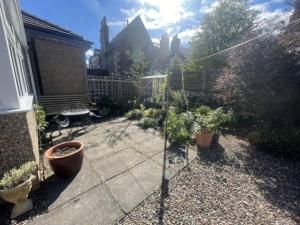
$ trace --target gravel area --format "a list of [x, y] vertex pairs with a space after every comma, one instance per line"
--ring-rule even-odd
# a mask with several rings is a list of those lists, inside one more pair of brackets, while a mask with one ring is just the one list
[[[248, 143], [234, 136], [228, 135], [220, 138], [220, 145], [213, 146], [211, 149], [205, 149], [199, 150], [199, 157], [191, 163], [189, 167], [183, 170], [169, 182], [169, 196], [162, 198], [160, 190], [155, 191], [151, 196], [132, 211], [122, 220], [118, 223], [119, 225], [134, 224], [254, 224], [300, 224], [300, 180], [299, 175], [300, 167], [300, 163], [278, 158], [251, 148]], [[159, 219], [159, 212], [161, 208], [163, 212], [162, 220]]]

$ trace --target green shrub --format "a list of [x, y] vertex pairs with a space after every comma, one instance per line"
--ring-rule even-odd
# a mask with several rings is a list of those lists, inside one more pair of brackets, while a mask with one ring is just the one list
[[128, 120], [132, 120], [139, 119], [143, 116], [143, 110], [141, 109], [136, 109], [132, 110], [126, 113], [125, 116]]
[[185, 95], [183, 91], [172, 91], [170, 95], [170, 103], [175, 109], [177, 113], [179, 113], [183, 112], [187, 110], [187, 100]]
[[171, 111], [168, 116], [168, 124], [167, 128], [168, 138], [171, 143], [182, 145], [186, 145], [190, 139], [193, 119], [193, 115], [191, 112], [187, 112], [178, 114], [174, 111]]
[[195, 114], [202, 115], [209, 115], [207, 114], [213, 110], [209, 107], [205, 105], [203, 105], [199, 107], [194, 110]]
[[265, 150], [269, 152], [275, 153], [279, 153], [292, 156], [295, 155], [300, 156], [300, 128], [284, 128], [280, 129], [278, 128], [264, 127], [249, 133], [248, 138], [250, 144], [262, 150]]
[[35, 171], [37, 167], [36, 163], [32, 161], [33, 162], [28, 162], [24, 164], [19, 168], [14, 168], [9, 171], [10, 172], [5, 173], [3, 177], [0, 181], [0, 189], [6, 189], [14, 187], [24, 182], [29, 179], [30, 175], [35, 172]]
[[44, 131], [48, 124], [48, 122], [46, 120], [46, 114], [42, 106], [41, 106], [37, 104], [35, 104], [34, 107], [35, 114], [38, 128], [38, 130], [43, 131]]
[[138, 126], [140, 126], [144, 129], [151, 128], [155, 128], [159, 126], [159, 123], [158, 119], [146, 117], [144, 118], [143, 118], [139, 121]]
[[160, 109], [150, 108], [146, 110], [143, 112], [143, 115], [144, 117], [157, 118], [162, 115], [164, 114], [164, 110]]
[[219, 108], [215, 110], [213, 110], [206, 106], [202, 106], [198, 108], [197, 108], [194, 113], [195, 117], [195, 121], [193, 125], [193, 131], [196, 133], [212, 133], [220, 130], [221, 126], [225, 124], [230, 118], [229, 114], [224, 113], [223, 109]]
[[145, 98], [143, 99], [142, 99], [140, 103], [143, 107], [147, 109], [152, 108], [154, 108], [158, 109], [162, 108], [163, 104], [162, 101], [159, 100], [155, 98]]

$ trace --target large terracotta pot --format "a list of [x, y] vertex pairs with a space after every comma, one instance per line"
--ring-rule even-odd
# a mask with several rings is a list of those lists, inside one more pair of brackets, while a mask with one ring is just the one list
[[196, 142], [198, 146], [202, 147], [206, 147], [206, 148], [210, 147], [211, 144], [213, 140], [213, 134], [205, 134], [200, 133], [196, 134]]
[[6, 201], [15, 204], [12, 210], [11, 214], [11, 218], [14, 218], [32, 209], [33, 208], [33, 204], [31, 199], [27, 199], [27, 197], [32, 187], [32, 180], [36, 177], [32, 176], [28, 179], [28, 180], [19, 185], [18, 186], [3, 190], [0, 190], [0, 196]]
[[[45, 152], [45, 156], [48, 160], [51, 167], [55, 174], [60, 177], [68, 177], [73, 176], [77, 173], [78, 173], [81, 168], [83, 159], [84, 152], [83, 151], [83, 143], [78, 141], [72, 141], [68, 142], [65, 142], [54, 146], [49, 149]], [[65, 147], [74, 147], [78, 148], [77, 150], [69, 154], [62, 156], [56, 157], [58, 156], [54, 156], [54, 151], [58, 148], [63, 148]]]

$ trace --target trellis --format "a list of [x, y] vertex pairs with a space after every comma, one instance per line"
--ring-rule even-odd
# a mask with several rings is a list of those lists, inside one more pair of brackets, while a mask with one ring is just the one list
[[102, 98], [104, 96], [109, 96], [118, 99], [128, 99], [132, 98], [137, 97], [138, 93], [137, 87], [135, 81], [117, 79], [97, 78], [88, 78], [87, 81], [87, 92], [90, 97], [91, 97], [92, 101], [96, 102]]

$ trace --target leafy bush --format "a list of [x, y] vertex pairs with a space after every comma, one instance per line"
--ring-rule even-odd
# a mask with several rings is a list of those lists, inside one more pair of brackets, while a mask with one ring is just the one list
[[19, 168], [14, 168], [9, 171], [10, 172], [5, 173], [3, 177], [0, 181], [0, 189], [6, 189], [14, 187], [24, 182], [29, 179], [30, 175], [35, 172], [35, 171], [37, 167], [36, 163], [32, 161], [33, 162], [28, 162], [24, 164]]
[[218, 92], [218, 97], [225, 103], [233, 108], [234, 112], [240, 115], [253, 116], [263, 121], [270, 126], [300, 126], [300, 78], [299, 74], [300, 68], [300, 64], [298, 63], [294, 54], [287, 51], [285, 46], [281, 44], [281, 37], [271, 35], [266, 38], [258, 40], [241, 47], [237, 50], [231, 52], [227, 61], [229, 65], [227, 69], [224, 69], [223, 75], [219, 77], [216, 83], [216, 88]]
[[205, 105], [203, 105], [199, 107], [194, 110], [195, 114], [204, 115], [209, 115], [207, 114], [213, 110], [209, 107]]
[[206, 106], [202, 106], [198, 108], [197, 108], [194, 114], [195, 114], [195, 121], [193, 125], [193, 131], [196, 133], [212, 133], [218, 131], [221, 127], [221, 126], [227, 122], [230, 118], [229, 114], [225, 114], [222, 108], [219, 108], [215, 110], [213, 110]]
[[44, 131], [48, 124], [48, 122], [46, 120], [46, 114], [42, 106], [41, 106], [37, 104], [35, 104], [34, 107], [35, 114], [38, 128], [38, 130], [43, 131]]
[[175, 107], [175, 110], [179, 113], [183, 112], [187, 110], [187, 103], [188, 105], [187, 99], [183, 91], [172, 91], [170, 95], [170, 102], [171, 106]]
[[164, 114], [165, 113], [164, 110], [160, 109], [148, 108], [150, 109], [148, 109], [143, 112], [143, 116], [145, 117], [156, 118]]
[[131, 120], [140, 119], [143, 115], [143, 110], [141, 109], [136, 109], [132, 110], [126, 113], [125, 116], [127, 119]]
[[122, 115], [126, 112], [127, 112], [131, 109], [136, 108], [136, 104], [137, 104], [136, 100], [130, 100], [130, 101], [114, 99], [113, 97], [109, 96], [103, 96], [97, 103], [97, 107], [99, 110], [99, 112], [103, 117], [111, 115]]
[[151, 128], [155, 128], [159, 126], [159, 120], [154, 118], [144, 117], [146, 118], [143, 118], [139, 121], [138, 126], [140, 126], [144, 129]]
[[269, 127], [264, 127], [251, 132], [248, 135], [248, 139], [250, 144], [262, 150], [265, 150], [269, 152], [277, 154], [279, 153], [284, 155], [295, 156], [295, 155], [300, 156], [300, 128], [283, 128], [281, 129]]
[[151, 108], [155, 108], [158, 109], [162, 108], [162, 101], [159, 101], [159, 99], [153, 98], [144, 98], [146, 99], [142, 99], [140, 104], [144, 106], [143, 107], [147, 109]]
[[171, 143], [173, 143], [181, 145], [186, 145], [190, 139], [191, 133], [192, 124], [194, 117], [193, 119], [193, 115], [191, 112], [187, 112], [179, 114], [177, 114], [174, 110], [169, 113], [168, 118], [167, 128], [168, 138]]

